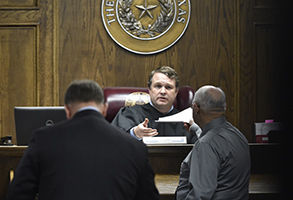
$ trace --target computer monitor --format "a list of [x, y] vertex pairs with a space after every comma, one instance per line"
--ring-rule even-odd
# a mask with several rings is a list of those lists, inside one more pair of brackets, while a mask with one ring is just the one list
[[17, 145], [28, 145], [32, 136], [34, 130], [46, 126], [52, 126], [57, 123], [66, 119], [66, 115], [64, 107], [54, 106], [51, 107], [16, 107], [15, 106], [14, 111], [16, 134]]

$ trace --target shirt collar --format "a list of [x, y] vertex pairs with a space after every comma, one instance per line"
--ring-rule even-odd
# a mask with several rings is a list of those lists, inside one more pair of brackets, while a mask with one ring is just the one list
[[211, 129], [220, 125], [224, 123], [226, 120], [225, 116], [223, 116], [225, 115], [221, 116], [217, 118], [214, 119], [204, 126], [202, 130], [202, 134], [207, 132]]
[[101, 111], [96, 107], [92, 106], [86, 106], [81, 108], [76, 112], [80, 112], [86, 110], [93, 110], [99, 112]]

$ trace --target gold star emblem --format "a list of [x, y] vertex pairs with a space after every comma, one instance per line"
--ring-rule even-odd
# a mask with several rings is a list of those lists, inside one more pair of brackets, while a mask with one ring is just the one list
[[147, 0], [145, 0], [144, 5], [135, 5], [138, 9], [142, 10], [140, 15], [139, 18], [139, 19], [141, 18], [146, 14], [151, 18], [153, 19], [153, 17], [150, 11], [150, 10], [155, 8], [158, 6], [156, 5], [149, 5], [147, 4]]

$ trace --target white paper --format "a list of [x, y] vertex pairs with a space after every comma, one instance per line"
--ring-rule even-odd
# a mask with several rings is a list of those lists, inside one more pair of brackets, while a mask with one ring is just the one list
[[187, 142], [186, 136], [177, 136], [175, 137], [143, 137], [143, 142], [146, 144], [186, 144]]
[[160, 117], [156, 122], [182, 122], [189, 123], [191, 119], [192, 121], [193, 119], [193, 111], [191, 107], [188, 108], [176, 114], [169, 116], [164, 117]]

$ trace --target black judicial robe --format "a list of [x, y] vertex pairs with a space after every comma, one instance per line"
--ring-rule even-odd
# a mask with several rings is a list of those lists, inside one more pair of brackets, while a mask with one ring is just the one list
[[157, 130], [159, 134], [156, 136], [187, 136], [187, 143], [194, 143], [197, 139], [196, 134], [189, 133], [184, 127], [183, 122], [154, 122], [160, 117], [170, 116], [179, 112], [175, 107], [170, 113], [164, 114], [155, 109], [153, 106], [149, 104], [131, 106], [131, 107], [122, 107], [113, 120], [112, 124], [123, 129], [124, 130], [129, 133], [131, 128], [132, 128], [143, 122], [147, 117], [149, 120], [148, 127], [152, 128]]

